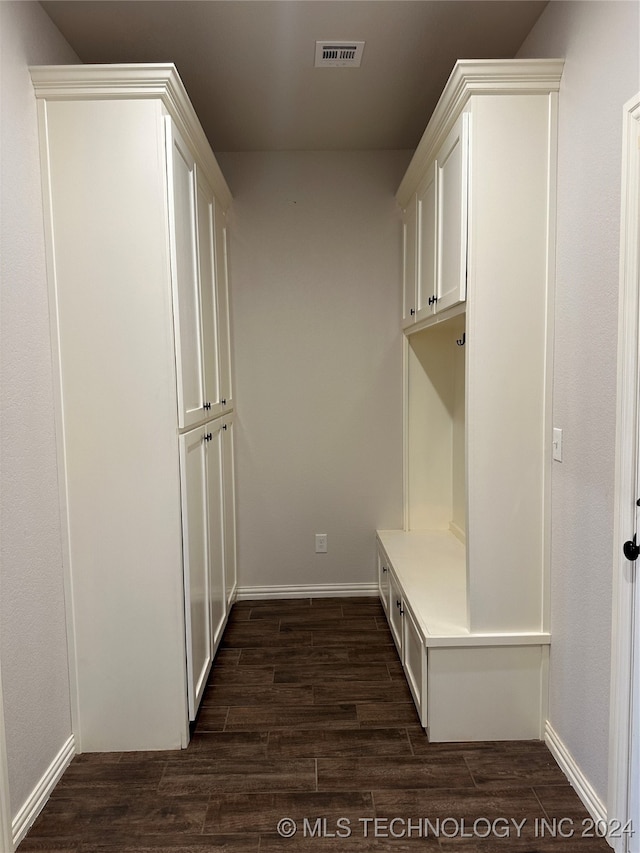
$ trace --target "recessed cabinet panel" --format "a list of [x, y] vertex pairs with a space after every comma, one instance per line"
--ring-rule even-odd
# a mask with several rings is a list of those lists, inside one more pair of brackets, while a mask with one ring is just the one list
[[203, 418], [203, 407], [202, 336], [197, 258], [195, 210], [195, 161], [186, 144], [171, 121], [167, 117], [168, 175], [172, 275], [173, 281], [179, 427], [183, 428], [191, 426]]
[[222, 442], [223, 462], [224, 508], [224, 544], [225, 566], [225, 583], [227, 603], [231, 603], [236, 591], [237, 581], [236, 524], [234, 453], [234, 415], [230, 413], [224, 417], [222, 426], [223, 434]]
[[379, 596], [384, 609], [388, 614], [389, 606], [389, 570], [383, 554], [379, 550], [377, 559], [378, 563], [378, 582]]
[[209, 590], [212, 651], [215, 652], [220, 640], [227, 612], [225, 588], [224, 519], [223, 450], [223, 438], [224, 432], [220, 420], [206, 423], [205, 430], [211, 436], [206, 446], [208, 521], [209, 581]]
[[426, 701], [424, 701], [423, 686], [426, 680], [423, 674], [426, 667], [424, 663], [426, 651], [417, 626], [410, 610], [405, 604], [403, 618], [403, 661], [405, 673], [411, 691], [423, 726], [427, 726], [426, 715]]
[[401, 590], [393, 574], [389, 572], [389, 610], [388, 617], [392, 635], [402, 661], [402, 595]]
[[194, 720], [205, 686], [212, 659], [210, 616], [210, 586], [208, 540], [207, 493], [207, 444], [205, 427], [200, 427], [180, 436], [180, 455], [183, 531], [183, 567], [184, 579], [189, 719]]
[[202, 320], [202, 367], [204, 379], [204, 402], [212, 407], [206, 410], [207, 416], [215, 416], [221, 412], [220, 399], [218, 341], [217, 337], [218, 321], [215, 293], [216, 288], [215, 273], [215, 228], [214, 211], [215, 201], [213, 192], [201, 171], [198, 168], [196, 190], [197, 218], [199, 289]]
[[416, 301], [418, 259], [417, 254], [418, 224], [418, 206], [416, 193], [414, 194], [403, 213], [403, 324], [407, 325], [415, 322], [417, 306]]
[[436, 251], [437, 241], [437, 185], [436, 178], [437, 172], [435, 164], [428, 170], [428, 174], [418, 191], [418, 215], [419, 235], [418, 246], [419, 258], [417, 284], [417, 312], [416, 317], [418, 321], [434, 312], [437, 304], [435, 300], [436, 288], [437, 255]]
[[233, 385], [231, 355], [231, 334], [229, 284], [229, 260], [228, 231], [226, 214], [221, 205], [216, 201], [215, 209], [216, 287], [218, 319], [219, 360], [220, 382], [220, 400], [223, 412], [233, 406]]
[[436, 158], [438, 193], [438, 237], [437, 310], [441, 311], [465, 299], [467, 268], [468, 181], [469, 114], [463, 113], [453, 127]]

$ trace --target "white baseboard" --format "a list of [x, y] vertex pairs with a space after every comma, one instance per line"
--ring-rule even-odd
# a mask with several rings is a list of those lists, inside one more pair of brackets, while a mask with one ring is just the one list
[[17, 847], [23, 839], [43, 808], [63, 773], [73, 758], [76, 752], [74, 735], [71, 735], [61, 749], [43, 775], [40, 780], [15, 817], [12, 822], [12, 831], [14, 846]]
[[349, 584], [299, 585], [250, 586], [238, 587], [236, 595], [237, 600], [256, 599], [311, 598], [334, 597], [378, 596], [378, 588], [376, 583], [351, 583]]
[[545, 725], [545, 741], [549, 749], [594, 821], [602, 821], [606, 826], [607, 816], [607, 810], [605, 805], [599, 797], [577, 763], [548, 720]]

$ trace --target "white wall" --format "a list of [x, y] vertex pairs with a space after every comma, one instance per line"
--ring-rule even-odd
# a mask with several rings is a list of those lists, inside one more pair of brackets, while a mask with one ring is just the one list
[[[402, 525], [402, 355], [400, 330], [400, 222], [394, 196], [411, 152], [282, 152], [225, 154], [218, 157], [234, 196], [230, 266], [238, 411], [237, 469], [239, 586], [372, 583], [375, 577], [375, 527], [397, 527]], [[314, 533], [328, 533], [328, 554], [314, 554]]]
[[79, 61], [37, 2], [1, 2], [0, 7], [1, 95], [1, 228], [0, 232], [1, 310], [0, 377], [1, 416], [0, 458], [2, 470], [2, 490], [0, 500], [0, 648], [12, 815], [18, 811], [71, 733], [61, 549], [61, 537], [54, 427], [52, 377], [35, 100], [27, 65]]
[[622, 104], [640, 89], [638, 68], [639, 10], [638, 2], [551, 2], [520, 50], [521, 57], [564, 57], [566, 61], [560, 93], [556, 310], [554, 377], [554, 425], [564, 430], [564, 461], [554, 464], [552, 488], [552, 633], [550, 684], [550, 722], [601, 799], [606, 803], [608, 748], [615, 418]]

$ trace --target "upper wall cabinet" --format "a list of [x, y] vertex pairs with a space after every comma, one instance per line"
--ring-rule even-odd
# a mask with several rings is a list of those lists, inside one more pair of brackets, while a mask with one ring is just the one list
[[30, 69], [38, 104], [46, 220], [51, 324], [57, 386], [57, 424], [68, 604], [68, 623], [76, 746], [81, 751], [168, 749], [185, 745], [235, 590], [234, 496], [232, 446], [229, 440], [231, 414], [226, 219], [231, 195], [174, 65], [74, 65]]
[[456, 121], [434, 158], [425, 169], [416, 191], [411, 196], [403, 213], [403, 232], [404, 236], [403, 271], [404, 297], [403, 326], [407, 328], [464, 301], [466, 295], [467, 275], [467, 241], [469, 162], [469, 114], [465, 112]]

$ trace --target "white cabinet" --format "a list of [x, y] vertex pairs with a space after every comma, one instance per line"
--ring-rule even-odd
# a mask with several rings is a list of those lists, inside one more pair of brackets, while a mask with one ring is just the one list
[[437, 288], [437, 251], [438, 229], [437, 206], [437, 173], [435, 163], [428, 171], [417, 192], [418, 210], [418, 248], [419, 256], [416, 297], [416, 309], [415, 321], [418, 322], [433, 313], [434, 306], [434, 298]]
[[230, 606], [235, 596], [237, 585], [236, 521], [235, 495], [234, 446], [234, 413], [228, 413], [221, 422], [222, 438], [223, 473], [224, 545], [225, 587], [227, 604]]
[[[225, 589], [225, 531], [224, 520], [225, 478], [230, 479], [224, 467], [223, 444], [224, 427], [222, 420], [217, 419], [179, 436], [182, 499], [184, 584], [189, 720], [194, 720], [206, 685], [206, 681], [221, 635], [227, 613], [227, 601]], [[229, 537], [232, 532], [232, 516], [229, 520]]]
[[469, 137], [470, 115], [465, 112], [455, 122], [434, 158], [424, 170], [416, 191], [409, 200], [403, 214], [404, 251], [403, 256], [403, 284], [404, 300], [403, 327], [408, 328], [463, 302], [466, 296], [467, 274], [468, 231]]
[[202, 404], [208, 417], [215, 417], [222, 413], [220, 387], [219, 325], [226, 321], [224, 314], [219, 311], [216, 296], [217, 289], [215, 235], [215, 196], [202, 169], [196, 169], [196, 198], [197, 246], [200, 314], [202, 334], [201, 358], [203, 377], [203, 385]]
[[[422, 309], [404, 319], [405, 345], [404, 409], [405, 457], [404, 530], [379, 532], [379, 542], [403, 608], [403, 665], [422, 718], [433, 741], [541, 737], [544, 716], [546, 667], [550, 640], [548, 603], [551, 399], [549, 375], [553, 295], [553, 241], [557, 98], [563, 63], [553, 60], [506, 60], [457, 63], [396, 195], [404, 215], [405, 247], [414, 204], [417, 265], [406, 251], [405, 290], [412, 276], [417, 292], [431, 290], [432, 311]], [[397, 644], [400, 624], [392, 606], [387, 615]]]
[[233, 407], [233, 377], [231, 357], [231, 318], [229, 294], [229, 262], [227, 214], [220, 202], [216, 200], [215, 209], [215, 225], [216, 289], [218, 317], [219, 365], [219, 374], [220, 380], [218, 401], [223, 412]]
[[205, 424], [207, 468], [207, 510], [208, 532], [209, 575], [210, 630], [212, 653], [216, 653], [226, 622], [226, 618], [235, 593], [235, 585], [228, 593], [226, 579], [227, 565], [225, 553], [227, 538], [231, 537], [235, 538], [235, 514], [229, 516], [225, 511], [225, 501], [228, 495], [233, 493], [233, 458], [229, 455], [225, 457], [224, 434], [224, 426], [221, 418]]
[[193, 155], [178, 131], [173, 120], [166, 117], [169, 206], [173, 214], [169, 218], [170, 235], [172, 243], [172, 273], [174, 284], [174, 318], [176, 342], [176, 362], [178, 378], [178, 411], [180, 428], [188, 428], [201, 421], [221, 414], [232, 405], [231, 392], [230, 337], [227, 259], [226, 213], [215, 196], [203, 169], [198, 168]]
[[389, 570], [384, 558], [379, 549], [377, 553], [378, 573], [378, 591], [380, 600], [386, 614], [388, 614], [389, 608]]
[[403, 211], [402, 225], [403, 229], [403, 320], [406, 324], [415, 322], [417, 306], [416, 299], [418, 276], [418, 263], [417, 250], [418, 236], [417, 232], [418, 226], [418, 208], [417, 197], [415, 192], [408, 201]]
[[427, 651], [415, 618], [412, 613], [401, 584], [391, 568], [389, 560], [380, 541], [377, 549], [379, 573], [379, 590], [382, 603], [386, 613], [391, 631], [422, 725], [426, 727], [426, 713], [427, 709], [426, 690]]
[[455, 123], [440, 149], [435, 161], [437, 174], [437, 274], [434, 295], [434, 310], [442, 311], [464, 300], [466, 294], [467, 272], [468, 173], [469, 143], [469, 113], [463, 113]]
[[208, 437], [206, 427], [202, 426], [180, 436], [180, 461], [182, 496], [182, 514], [184, 526], [183, 544], [188, 697], [190, 721], [194, 719], [203, 693], [212, 660], [210, 591], [211, 585], [209, 558], [207, 453], [206, 444]]
[[454, 741], [528, 739], [541, 737], [545, 717], [544, 711], [550, 635], [542, 631], [503, 632], [497, 631], [483, 633], [470, 631], [467, 613], [466, 573], [463, 544], [440, 531], [407, 534], [403, 531], [378, 531], [378, 560], [389, 566], [392, 590], [388, 617], [391, 631], [422, 724], [432, 742]]
[[390, 571], [388, 582], [389, 595], [388, 614], [388, 618], [392, 636], [402, 661], [402, 592], [395, 576]]
[[78, 751], [168, 749], [184, 746], [235, 591], [235, 514], [233, 506], [233, 451], [223, 419], [231, 416], [226, 220], [231, 195], [173, 65], [76, 65], [31, 68], [39, 114], [52, 331], [57, 389], [57, 432], [58, 436], [74, 734]]
[[171, 120], [167, 117], [166, 124], [168, 155], [169, 227], [173, 250], [171, 256], [173, 288], [179, 426], [184, 429], [202, 420], [205, 410], [203, 348], [201, 304], [197, 252], [195, 186], [195, 159]]
[[427, 681], [427, 651], [423, 642], [419, 628], [407, 601], [403, 600], [402, 627], [402, 661], [405, 674], [408, 683], [423, 727], [427, 726], [426, 710], [428, 705], [425, 693]]

